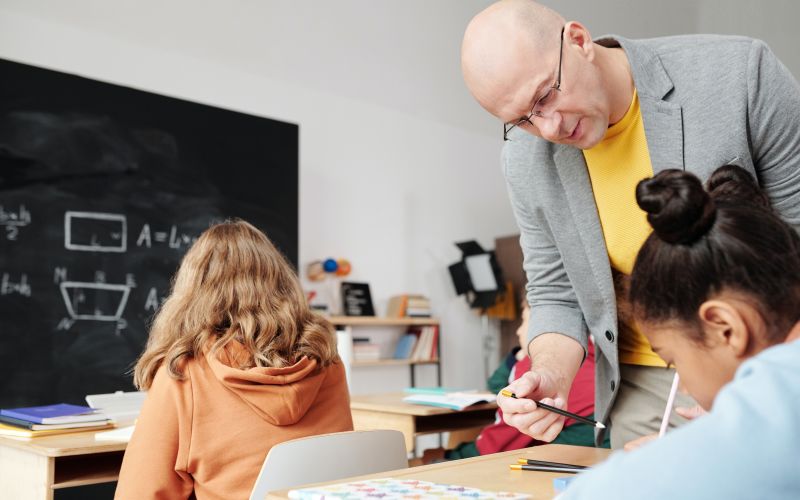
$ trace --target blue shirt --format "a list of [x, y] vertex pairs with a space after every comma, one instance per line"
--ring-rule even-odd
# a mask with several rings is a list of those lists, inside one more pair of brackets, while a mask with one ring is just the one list
[[723, 387], [716, 398], [711, 412], [632, 452], [616, 452], [604, 463], [578, 476], [558, 499], [670, 500], [679, 499], [799, 499], [800, 495], [800, 341], [770, 347], [741, 365], [732, 382]]

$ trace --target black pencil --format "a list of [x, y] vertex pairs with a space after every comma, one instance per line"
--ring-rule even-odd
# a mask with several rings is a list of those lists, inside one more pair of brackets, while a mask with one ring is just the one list
[[584, 471], [584, 469], [580, 469], [564, 467], [552, 467], [536, 465], [531, 465], [511, 464], [509, 467], [513, 470], [534, 471], [576, 474]]
[[517, 460], [519, 465], [534, 465], [552, 467], [570, 468], [581, 469], [586, 469], [589, 467], [587, 466], [547, 461], [521, 458]]
[[[603, 424], [596, 421], [549, 405], [539, 402], [535, 402], [538, 407], [561, 415], [592, 426], [602, 429], [607, 427]], [[500, 391], [501, 395], [517, 399], [517, 395], [512, 392], [504, 389]]]

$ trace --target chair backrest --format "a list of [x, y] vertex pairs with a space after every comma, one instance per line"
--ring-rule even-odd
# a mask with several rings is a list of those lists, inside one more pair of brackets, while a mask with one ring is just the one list
[[355, 476], [389, 471], [408, 467], [407, 454], [404, 438], [401, 432], [393, 430], [371, 430], [342, 432], [313, 436], [287, 441], [273, 446], [268, 453], [255, 484], [250, 499], [264, 500], [266, 492], [283, 489], [310, 483], [329, 481]]

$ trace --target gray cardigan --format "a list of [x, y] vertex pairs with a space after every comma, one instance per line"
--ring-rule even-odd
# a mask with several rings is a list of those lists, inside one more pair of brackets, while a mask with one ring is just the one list
[[[693, 172], [704, 181], [720, 165], [736, 164], [752, 172], [769, 196], [776, 210], [795, 228], [800, 228], [800, 127], [796, 124], [800, 111], [800, 85], [762, 41], [741, 37], [697, 35], [638, 40], [610, 36], [597, 40], [598, 45], [623, 47], [628, 57], [639, 99], [652, 166], [655, 173], [668, 168], [680, 168]], [[502, 161], [513, 210], [520, 229], [531, 315], [529, 339], [554, 331], [575, 339], [586, 348], [589, 333], [597, 345], [595, 412], [596, 419], [606, 422], [619, 386], [617, 339], [618, 326], [616, 301], [609, 260], [582, 151], [574, 147], [554, 144], [518, 130], [504, 146]], [[564, 75], [563, 86], [569, 87], [569, 74]]]

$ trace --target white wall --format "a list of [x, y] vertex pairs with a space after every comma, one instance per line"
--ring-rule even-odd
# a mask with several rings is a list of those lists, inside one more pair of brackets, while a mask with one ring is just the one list
[[[480, 110], [461, 83], [458, 52], [463, 29], [472, 15], [490, 2], [474, 0], [336, 0], [117, 1], [101, 0], [3, 0], [0, 4], [0, 57], [213, 105], [300, 124], [300, 263], [329, 256], [350, 258], [354, 268], [352, 278], [370, 282], [379, 312], [390, 295], [406, 291], [428, 294], [442, 320], [444, 379], [446, 385], [482, 386], [481, 323], [453, 293], [445, 267], [460, 257], [452, 242], [473, 238], [492, 248], [494, 237], [516, 233], [499, 168], [500, 125]], [[608, 32], [637, 37], [705, 31], [748, 34], [764, 38], [795, 74], [800, 74], [800, 58], [795, 48], [797, 37], [789, 23], [798, 18], [800, 8], [792, 0], [673, 0], [667, 3], [654, 0], [546, 1], [570, 19], [582, 20], [596, 36]], [[407, 383], [405, 370], [382, 372], [364, 372], [354, 385], [357, 392], [400, 389]], [[423, 369], [423, 383], [433, 383], [432, 370]]]
[[[468, 95], [459, 77], [459, 45], [465, 24], [483, 2], [409, 2], [197, 1], [143, 2], [4, 0], [0, 6], [0, 57], [209, 104], [300, 124], [300, 264], [329, 256], [349, 258], [353, 265], [352, 279], [369, 281], [379, 312], [390, 295], [407, 291], [424, 293], [432, 297], [435, 313], [442, 319], [445, 384], [481, 387], [484, 374], [471, 366], [481, 360], [480, 323], [453, 291], [445, 267], [461, 257], [452, 242], [475, 238], [491, 249], [494, 237], [516, 233], [499, 167], [500, 125], [484, 114]], [[408, 383], [406, 370], [381, 372], [371, 369], [356, 380], [355, 391], [402, 389]], [[434, 384], [433, 369], [421, 367], [422, 383]]]
[[765, 40], [795, 76], [800, 75], [800, 53], [797, 48], [800, 37], [797, 33], [797, 21], [800, 17], [800, 2], [794, 0], [608, 0], [601, 2], [586, 0], [542, 0], [543, 3], [557, 10], [568, 20], [578, 20], [585, 24], [593, 36], [611, 33], [631, 38], [638, 38], [695, 33], [712, 33], [749, 36]]

